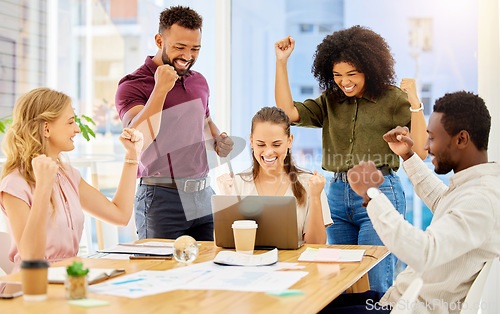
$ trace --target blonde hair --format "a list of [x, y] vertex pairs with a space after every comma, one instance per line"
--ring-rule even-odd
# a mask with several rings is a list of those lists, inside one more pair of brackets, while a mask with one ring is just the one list
[[16, 102], [13, 112], [13, 121], [5, 136], [2, 147], [6, 157], [6, 162], [2, 171], [2, 179], [13, 170], [18, 168], [21, 175], [23, 175], [27, 182], [33, 185], [35, 184], [35, 178], [32, 166], [32, 160], [39, 155], [46, 153], [46, 141], [43, 134], [45, 122], [52, 122], [61, 116], [66, 106], [71, 104], [71, 98], [63, 93], [52, 90], [48, 88], [37, 88], [21, 96]]

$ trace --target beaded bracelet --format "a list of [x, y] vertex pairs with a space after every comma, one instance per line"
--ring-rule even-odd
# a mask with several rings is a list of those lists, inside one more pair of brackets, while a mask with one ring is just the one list
[[124, 161], [125, 163], [134, 164], [139, 164], [139, 161], [138, 160], [126, 159]]

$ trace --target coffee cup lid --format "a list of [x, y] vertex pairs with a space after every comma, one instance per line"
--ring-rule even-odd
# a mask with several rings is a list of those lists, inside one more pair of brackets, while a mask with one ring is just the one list
[[232, 225], [232, 228], [236, 228], [247, 229], [256, 228], [258, 227], [257, 223], [253, 220], [236, 220], [238, 221], [234, 221]]
[[47, 268], [49, 267], [49, 263], [45, 260], [23, 260], [21, 264], [21, 268], [31, 269], [38, 268]]

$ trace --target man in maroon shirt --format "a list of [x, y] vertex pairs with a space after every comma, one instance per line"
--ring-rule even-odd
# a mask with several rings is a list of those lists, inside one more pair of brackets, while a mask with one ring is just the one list
[[115, 104], [124, 126], [138, 129], [144, 133], [144, 149], [140, 159], [138, 175], [141, 179], [137, 191], [135, 206], [135, 217], [139, 238], [174, 238], [186, 234], [193, 236], [196, 240], [213, 240], [213, 223], [211, 205], [211, 197], [214, 193], [209, 184], [207, 175], [209, 170], [205, 142], [205, 133], [214, 140], [213, 146], [219, 156], [226, 157], [232, 149], [233, 141], [225, 133], [221, 133], [211, 119], [208, 106], [209, 88], [203, 75], [190, 69], [197, 59], [201, 45], [202, 18], [192, 9], [180, 6], [165, 9], [160, 16], [159, 33], [154, 36], [158, 50], [155, 56], [147, 57], [145, 63], [133, 73], [126, 76], [119, 82]]

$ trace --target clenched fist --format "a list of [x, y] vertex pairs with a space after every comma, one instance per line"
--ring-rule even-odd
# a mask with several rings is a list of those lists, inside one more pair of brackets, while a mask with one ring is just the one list
[[119, 138], [120, 141], [124, 147], [126, 151], [125, 155], [127, 159], [137, 160], [142, 149], [144, 141], [143, 134], [139, 131], [135, 129], [131, 128], [125, 128]]
[[420, 102], [418, 97], [417, 92], [416, 84], [414, 79], [407, 78], [403, 78], [401, 82], [400, 87], [403, 91], [407, 93], [408, 99], [411, 105], [412, 109], [418, 109], [420, 106]]
[[360, 163], [349, 170], [347, 174], [348, 182], [355, 193], [356, 192], [359, 196], [365, 196], [367, 190], [371, 187], [378, 187], [384, 182], [384, 178], [381, 171], [377, 169], [372, 161], [365, 162], [361, 161]]
[[277, 60], [286, 62], [289, 57], [294, 49], [295, 44], [295, 40], [290, 36], [280, 40], [275, 43], [275, 51]]
[[383, 139], [387, 142], [391, 150], [396, 154], [402, 157], [406, 160], [408, 155], [413, 155], [412, 147], [414, 143], [412, 139], [408, 127], [403, 127], [398, 126], [390, 131], [383, 135]]
[[32, 164], [33, 170], [35, 176], [35, 180], [37, 187], [44, 187], [52, 189], [56, 179], [56, 175], [60, 166], [51, 158], [43, 154], [36, 157], [32, 160]]
[[154, 76], [155, 82], [155, 89], [159, 89], [164, 92], [167, 93], [174, 87], [175, 83], [179, 77], [174, 67], [165, 63], [164, 65], [158, 66]]
[[229, 174], [224, 174], [218, 177], [217, 180], [218, 186], [221, 194], [224, 195], [228, 195], [233, 194], [234, 181], [233, 180], [233, 174], [231, 173]]
[[214, 138], [215, 142], [215, 150], [217, 154], [221, 157], [225, 157], [232, 151], [234, 143], [232, 139], [224, 132]]
[[326, 179], [320, 174], [315, 170], [314, 171], [314, 175], [308, 180], [309, 194], [312, 196], [320, 196], [326, 183]]

